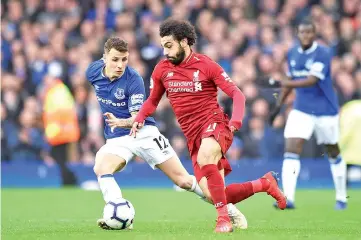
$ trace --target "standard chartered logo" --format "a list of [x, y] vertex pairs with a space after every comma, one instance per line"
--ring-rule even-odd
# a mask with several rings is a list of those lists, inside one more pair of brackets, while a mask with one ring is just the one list
[[195, 92], [202, 91], [202, 83], [200, 82], [182, 82], [170, 81], [168, 85], [168, 92]]

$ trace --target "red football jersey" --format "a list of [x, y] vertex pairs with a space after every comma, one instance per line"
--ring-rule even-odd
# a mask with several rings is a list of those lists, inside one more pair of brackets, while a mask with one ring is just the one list
[[135, 121], [141, 122], [154, 111], [165, 91], [179, 123], [186, 137], [189, 139], [196, 137], [213, 116], [217, 114], [224, 114], [217, 100], [217, 87], [221, 88], [226, 94], [233, 98], [233, 115], [230, 124], [240, 129], [244, 113], [245, 100], [244, 96], [227, 74], [216, 62], [204, 55], [192, 52], [180, 65], [174, 65], [167, 59], [158, 63], [153, 72], [151, 82], [151, 93], [149, 97], [142, 107]]

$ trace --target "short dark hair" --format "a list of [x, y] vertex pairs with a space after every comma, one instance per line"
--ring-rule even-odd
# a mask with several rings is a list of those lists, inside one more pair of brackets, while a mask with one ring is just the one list
[[197, 38], [194, 26], [189, 22], [185, 20], [179, 20], [170, 18], [166, 20], [160, 25], [160, 37], [162, 37], [172, 35], [177, 41], [181, 41], [182, 39], [186, 38], [188, 42], [188, 45], [191, 46], [195, 43]]
[[314, 31], [316, 31], [316, 29], [315, 24], [311, 21], [313, 20], [306, 18], [308, 19], [304, 19], [301, 21], [300, 22], [297, 26], [297, 31], [298, 31], [300, 26], [303, 25], [307, 25], [307, 26], [311, 25], [312, 26]]
[[120, 52], [127, 52], [128, 50], [128, 43], [125, 41], [117, 37], [112, 37], [107, 40], [104, 46], [104, 52], [108, 53], [112, 48]]

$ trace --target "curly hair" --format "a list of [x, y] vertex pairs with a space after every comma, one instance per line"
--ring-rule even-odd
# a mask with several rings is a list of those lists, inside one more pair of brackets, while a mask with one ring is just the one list
[[165, 20], [160, 26], [160, 37], [162, 37], [172, 35], [177, 41], [181, 41], [182, 39], [186, 38], [188, 42], [188, 45], [191, 46], [195, 44], [197, 38], [194, 26], [189, 22], [184, 20], [179, 20], [170, 18], [170, 19]]

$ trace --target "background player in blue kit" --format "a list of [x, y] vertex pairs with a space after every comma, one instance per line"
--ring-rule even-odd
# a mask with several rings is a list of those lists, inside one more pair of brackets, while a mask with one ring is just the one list
[[285, 129], [284, 135], [286, 142], [282, 172], [282, 179], [283, 189], [288, 201], [287, 208], [295, 208], [295, 193], [297, 181], [300, 170], [300, 164], [299, 157], [302, 151], [305, 140], [309, 140], [314, 131], [318, 143], [326, 146], [336, 191], [336, 209], [344, 209], [347, 207], [346, 180], [346, 163], [341, 157], [338, 145], [339, 135], [339, 107], [337, 97], [333, 87], [331, 75], [331, 66], [332, 56], [329, 48], [322, 46], [315, 41], [316, 35], [316, 29], [312, 22], [308, 21], [302, 21], [297, 28], [297, 34], [300, 44], [290, 49], [287, 55], [287, 61], [288, 69], [287, 78], [280, 81], [282, 87], [282, 91], [276, 106], [270, 117], [270, 123], [272, 124], [275, 118], [280, 111], [284, 101], [293, 88], [295, 88], [296, 96], [293, 109], [289, 114]]
[[[175, 184], [184, 189], [195, 192], [201, 198], [205, 199], [204, 195], [197, 183], [195, 177], [189, 174], [183, 166], [168, 140], [159, 131], [155, 125], [155, 121], [152, 117], [145, 118], [145, 127], [139, 130], [136, 138], [129, 136], [130, 130], [134, 119], [145, 99], [145, 91], [142, 77], [132, 68], [127, 65], [129, 56], [128, 45], [126, 42], [118, 38], [109, 38], [105, 44], [103, 58], [90, 64], [86, 72], [86, 76], [88, 80], [93, 86], [106, 123], [104, 130], [104, 135], [107, 140], [105, 145], [97, 152], [95, 162], [94, 171], [97, 176], [101, 191], [106, 202], [122, 197], [121, 191], [113, 176], [114, 173], [123, 169], [126, 165], [135, 155], [141, 157], [154, 169], [158, 168], [166, 174]], [[243, 215], [234, 205], [230, 204], [228, 207], [229, 214], [235, 224], [240, 226], [246, 221]], [[102, 219], [98, 219], [98, 226], [107, 229], [109, 228]]]

